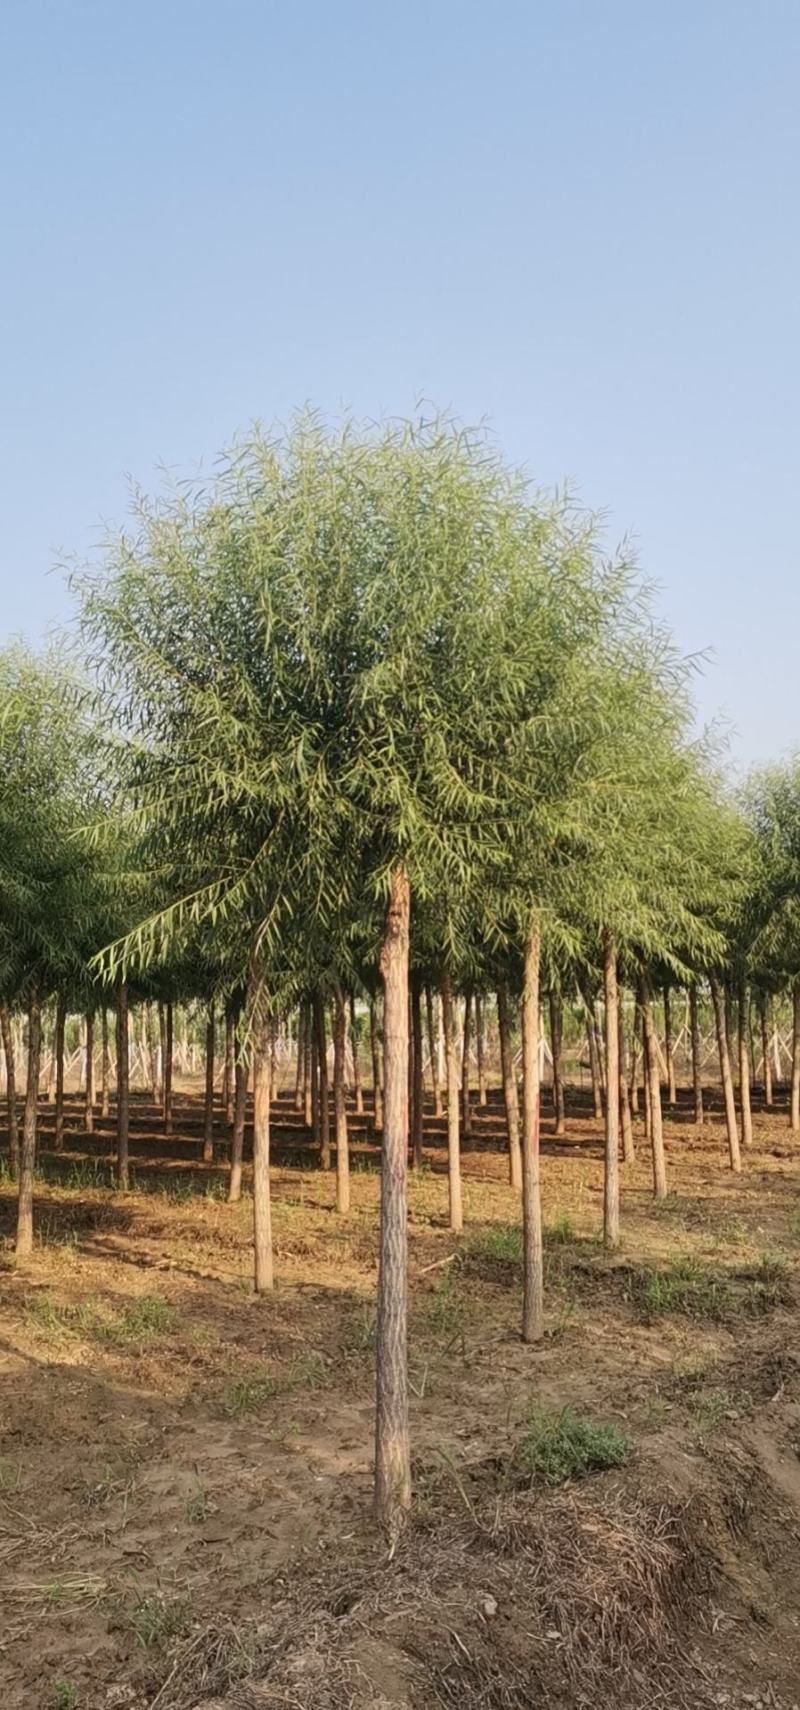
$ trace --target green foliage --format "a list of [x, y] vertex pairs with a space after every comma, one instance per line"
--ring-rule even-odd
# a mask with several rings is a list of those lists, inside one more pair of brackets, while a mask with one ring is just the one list
[[590, 1472], [622, 1465], [628, 1458], [632, 1447], [630, 1438], [613, 1423], [595, 1420], [566, 1407], [556, 1412], [538, 1408], [532, 1412], [515, 1450], [515, 1463], [526, 1477], [553, 1486], [584, 1476]]

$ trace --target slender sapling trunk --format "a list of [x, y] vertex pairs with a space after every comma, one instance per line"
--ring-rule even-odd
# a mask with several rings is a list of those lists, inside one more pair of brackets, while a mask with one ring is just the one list
[[396, 870], [392, 878], [380, 964], [384, 995], [385, 1096], [381, 1177], [381, 1202], [376, 1351], [375, 1515], [394, 1543], [411, 1501], [410, 1449], [407, 1379], [407, 1267], [408, 1029], [409, 887], [405, 872]]

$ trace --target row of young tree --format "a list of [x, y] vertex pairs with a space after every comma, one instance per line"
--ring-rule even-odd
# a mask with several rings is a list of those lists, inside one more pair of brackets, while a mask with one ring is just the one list
[[[376, 1505], [382, 1521], [396, 1527], [410, 1499], [406, 1347], [406, 1168], [420, 1153], [423, 1008], [435, 991], [442, 1009], [451, 1225], [460, 1228], [458, 996], [496, 998], [512, 1170], [523, 1200], [523, 1339], [541, 1337], [544, 1307], [539, 1165], [541, 1011], [547, 1008], [555, 1059], [564, 1000], [601, 1001], [604, 1087], [606, 1244], [620, 1241], [620, 1159], [632, 1156], [630, 1059], [640, 1029], [620, 1026], [622, 988], [636, 997], [645, 1068], [645, 1112], [657, 1196], [667, 1189], [654, 994], [673, 986], [687, 990], [696, 1047], [698, 989], [713, 1003], [731, 1168], [751, 1136], [747, 1018], [789, 992], [795, 1009], [790, 1122], [800, 1130], [800, 768], [791, 764], [761, 774], [736, 795], [726, 788], [708, 741], [693, 739], [689, 671], [659, 625], [630, 555], [605, 555], [599, 526], [566, 496], [537, 494], [478, 437], [439, 420], [330, 434], [310, 416], [273, 441], [257, 434], [235, 447], [210, 485], [175, 486], [153, 502], [137, 494], [132, 529], [109, 542], [99, 570], [77, 574], [81, 640], [70, 661], [9, 648], [0, 661], [0, 999], [28, 1016], [27, 1081], [19, 1155], [18, 1254], [31, 1253], [42, 1004], [55, 999], [57, 1029], [68, 1013], [116, 1010], [118, 1184], [129, 1183], [129, 1007], [193, 1000], [206, 1006], [213, 1074], [212, 1006], [228, 1015], [233, 1067], [232, 1194], [240, 1192], [248, 1073], [253, 1077], [252, 1150], [256, 1289], [273, 1286], [268, 1133], [276, 1030], [301, 1015], [303, 1063], [323, 1145], [326, 1005], [331, 1012], [337, 1203], [348, 1207], [344, 1065], [352, 997], [371, 1007], [382, 1152], [377, 1374]], [[730, 1016], [739, 1009], [739, 1109], [736, 1113]], [[517, 1008], [521, 1043], [521, 1102], [510, 1057]], [[702, 1087], [696, 1048], [695, 1113], [702, 1118]]]

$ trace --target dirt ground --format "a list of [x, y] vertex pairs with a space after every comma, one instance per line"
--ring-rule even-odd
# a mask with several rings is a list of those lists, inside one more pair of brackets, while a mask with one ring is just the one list
[[[176, 1099], [176, 1136], [166, 1142], [145, 1099], [135, 1101], [132, 1147], [136, 1189], [124, 1197], [110, 1189], [111, 1120], [86, 1137], [74, 1102], [63, 1158], [50, 1152], [45, 1107], [35, 1260], [22, 1271], [12, 1266], [13, 1185], [0, 1183], [4, 1251], [0, 1276], [0, 1698], [5, 1710], [191, 1710], [216, 1704], [319, 1710], [548, 1705], [795, 1707], [800, 1699], [800, 1156], [782, 1113], [756, 1115], [755, 1143], [739, 1179], [728, 1171], [719, 1108], [700, 1134], [680, 1109], [666, 1120], [670, 1198], [656, 1206], [640, 1127], [637, 1165], [623, 1170], [623, 1252], [611, 1260], [597, 1242], [603, 1207], [600, 1127], [581, 1108], [559, 1143], [543, 1121], [548, 1324], [541, 1347], [520, 1345], [519, 1205], [506, 1181], [501, 1104], [495, 1092], [464, 1151], [465, 1235], [449, 1234], [444, 1124], [428, 1120], [424, 1169], [410, 1185], [411, 1340], [415, 1517], [390, 1558], [370, 1519], [378, 1178], [368, 1119], [353, 1118], [352, 1214], [336, 1217], [333, 1176], [321, 1174], [287, 1095], [273, 1130], [277, 1291], [258, 1302], [250, 1294], [250, 1202], [225, 1204], [225, 1167], [199, 1165], [201, 1102], [185, 1089]], [[616, 1425], [630, 1442], [625, 1463], [550, 1487], [519, 1460], [530, 1419], [566, 1408]]]

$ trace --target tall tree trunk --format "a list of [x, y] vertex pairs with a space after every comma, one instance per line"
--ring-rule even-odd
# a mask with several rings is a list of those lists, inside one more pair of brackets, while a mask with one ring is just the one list
[[586, 1009], [586, 1029], [593, 1101], [594, 1119], [601, 1120], [603, 1116], [603, 1106], [598, 1043], [593, 1001], [584, 995], [584, 1001]]
[[748, 1038], [749, 1002], [747, 983], [743, 978], [739, 983], [738, 998], [738, 1044], [742, 1133], [742, 1142], [745, 1147], [751, 1146], [753, 1139], [749, 1042]]
[[704, 1112], [700, 1037], [698, 1013], [697, 987], [694, 982], [689, 989], [690, 1022], [692, 1066], [694, 1121], [697, 1127], [704, 1126]]
[[88, 1010], [85, 1017], [86, 1045], [86, 1076], [85, 1099], [85, 1129], [86, 1133], [92, 1133], [94, 1125], [93, 1118], [94, 1095], [95, 1091], [94, 1080], [94, 1010]]
[[663, 989], [664, 1024], [665, 1030], [665, 1058], [667, 1077], [667, 1091], [668, 1103], [670, 1107], [675, 1105], [677, 1096], [673, 1052], [673, 1038], [670, 987], [666, 982]]
[[314, 1102], [312, 1081], [313, 1077], [313, 1032], [310, 1005], [304, 1004], [303, 1064], [303, 1115], [305, 1127], [313, 1128], [314, 1114]]
[[205, 1102], [204, 1106], [203, 1159], [204, 1163], [212, 1163], [214, 1155], [213, 1139], [214, 1127], [214, 1082], [215, 1060], [215, 1021], [214, 1004], [212, 1000], [208, 1005], [206, 1025], [205, 1064]]
[[166, 1037], [166, 1010], [164, 1004], [160, 999], [157, 1006], [159, 1051], [157, 1084], [154, 1088], [155, 1101], [161, 1106], [163, 1117], [163, 1112], [165, 1093], [165, 1073], [167, 1052]]
[[48, 1104], [54, 1103], [55, 1097], [55, 1077], [56, 1065], [55, 1061], [56, 1051], [56, 1044], [55, 1040], [56, 1028], [54, 1019], [52, 1050], [49, 1055], [46, 1091], [46, 1096]]
[[29, 1020], [27, 1078], [19, 1178], [16, 1242], [16, 1255], [19, 1260], [29, 1257], [33, 1248], [33, 1194], [36, 1151], [37, 1113], [41, 1054], [41, 1004], [38, 988], [34, 987], [31, 993], [28, 1015]]
[[793, 1033], [790, 1106], [790, 1126], [793, 1133], [800, 1133], [800, 976], [793, 983]]
[[345, 1215], [350, 1209], [349, 1150], [345, 1092], [347, 1015], [345, 997], [338, 981], [334, 989], [333, 1006], [333, 1037], [334, 1057], [333, 1072], [336, 1151], [336, 1196], [337, 1212]]
[[450, 975], [446, 972], [442, 977], [441, 996], [445, 1044], [447, 1090], [448, 1175], [449, 1189], [449, 1207], [450, 1229], [459, 1233], [463, 1226], [460, 1156], [459, 1085], [453, 992]]
[[322, 1169], [329, 1171], [331, 1164], [329, 1093], [325, 1005], [321, 993], [316, 993], [314, 999], [315, 1038], [318, 1064], [318, 1087], [320, 1142], [320, 1161]]
[[107, 1008], [105, 1002], [101, 1005], [101, 1116], [107, 1118], [110, 1114], [109, 1088], [110, 1066], [108, 1016]]
[[64, 1042], [66, 1018], [66, 998], [60, 993], [57, 997], [54, 1040], [55, 1076], [55, 1130], [54, 1139], [55, 1149], [59, 1151], [63, 1149], [64, 1139]]
[[709, 980], [714, 1011], [726, 1120], [730, 1164], [733, 1171], [741, 1171], [741, 1163], [735, 1105], [733, 1079], [731, 1070], [726, 1005], [718, 980], [714, 976]]
[[632, 1116], [638, 1116], [638, 1100], [639, 1086], [638, 1081], [639, 1047], [641, 1032], [641, 1016], [638, 995], [636, 996], [631, 1041], [629, 1087], [629, 1097]]
[[763, 1065], [764, 1104], [767, 1111], [773, 1107], [773, 1094], [772, 1065], [770, 1057], [769, 1044], [768, 999], [766, 995], [762, 993], [759, 998], [759, 1009]]
[[442, 1113], [441, 1087], [439, 1073], [438, 1050], [438, 1042], [435, 1028], [433, 994], [430, 983], [426, 987], [426, 1004], [431, 1070], [431, 1077], [434, 1105], [434, 1116], [438, 1118]]
[[350, 1020], [351, 1048], [353, 1071], [353, 1085], [355, 1101], [355, 1110], [357, 1115], [363, 1114], [363, 1089], [359, 1056], [358, 1032], [355, 994], [350, 995]]
[[267, 1020], [262, 1018], [256, 1022], [254, 1045], [253, 1166], [254, 1256], [254, 1277], [255, 1293], [262, 1294], [270, 1291], [274, 1285], [270, 1179], [270, 1101], [272, 1086], [272, 1030]]
[[8, 1123], [10, 1164], [12, 1177], [16, 1179], [19, 1174], [20, 1157], [18, 1117], [16, 1102], [16, 1074], [14, 1044], [10, 1015], [7, 1005], [3, 1002], [0, 1006], [0, 1031], [2, 1038], [6, 1070], [6, 1088]]
[[311, 1050], [310, 1057], [310, 1087], [312, 1118], [311, 1124], [313, 1148], [317, 1154], [321, 1155], [321, 1123], [319, 1089], [319, 1062], [313, 1009], [309, 1009], [309, 1034]]
[[294, 1095], [294, 1108], [297, 1113], [302, 1113], [304, 1109], [304, 1077], [305, 1055], [305, 1035], [306, 1017], [305, 1006], [301, 1004], [298, 1009], [296, 1051], [296, 1069]]
[[236, 1040], [234, 1078], [234, 1117], [231, 1147], [231, 1162], [228, 1199], [228, 1203], [236, 1203], [241, 1200], [244, 1142], [247, 1104], [248, 1066], [244, 1059], [240, 1042]]
[[118, 984], [116, 998], [116, 1036], [117, 1130], [117, 1167], [118, 1185], [125, 1192], [129, 1187], [129, 1046], [128, 987], [124, 980]]
[[165, 1050], [163, 1072], [163, 1099], [164, 1133], [168, 1136], [172, 1134], [173, 1057], [174, 1039], [174, 1013], [172, 1001], [168, 1001], [165, 1006]]
[[472, 1008], [472, 989], [468, 986], [465, 994], [464, 1005], [464, 1016], [462, 1042], [462, 1081], [461, 1085], [462, 1105], [462, 1129], [465, 1139], [471, 1135], [472, 1129], [470, 1094], [470, 1070], [469, 1057], [471, 1042]]
[[619, 1105], [623, 1155], [624, 1163], [629, 1164], [635, 1163], [635, 1148], [629, 1090], [625, 1029], [621, 993], [618, 992], [619, 1079]]
[[552, 990], [549, 994], [549, 1006], [552, 1064], [553, 1070], [553, 1100], [556, 1137], [563, 1137], [565, 1133], [565, 1096], [562, 1066], [563, 1016], [562, 1000], [559, 993]]
[[381, 1049], [377, 1026], [376, 1007], [374, 999], [370, 999], [370, 1033], [373, 1085], [373, 1121], [376, 1132], [380, 1132], [383, 1127], [382, 1070], [381, 1061]]
[[642, 1016], [644, 1050], [647, 1068], [647, 1088], [650, 1116], [650, 1138], [652, 1154], [654, 1190], [655, 1198], [665, 1198], [667, 1193], [666, 1165], [663, 1136], [660, 1075], [657, 1040], [653, 1016], [652, 997], [648, 982], [643, 979], [640, 990], [640, 1001]]
[[380, 1244], [377, 1319], [375, 1480], [375, 1514], [394, 1542], [411, 1500], [410, 1453], [407, 1382], [407, 1216], [408, 1086], [407, 1066], [408, 1042], [409, 887], [405, 873], [397, 869], [392, 878], [380, 964], [384, 990], [385, 1097], [381, 1185]]
[[230, 1001], [226, 1006], [225, 1021], [225, 1046], [223, 1092], [223, 1100], [226, 1126], [232, 1127], [234, 1121], [235, 1089], [235, 1005]]
[[650, 1089], [649, 1068], [645, 1036], [645, 1025], [644, 1016], [640, 1001], [639, 1009], [642, 1037], [642, 1080], [643, 1102], [643, 1118], [645, 1139], [647, 1143], [651, 1143], [652, 1119], [652, 1107]]
[[518, 1091], [511, 1039], [508, 988], [506, 980], [500, 980], [497, 989], [497, 1009], [503, 1085], [507, 1127], [509, 1158], [509, 1177], [511, 1186], [518, 1190], [522, 1188], [522, 1156], [521, 1152]]
[[481, 1108], [485, 1107], [487, 1103], [485, 1057], [484, 1014], [483, 1000], [481, 994], [476, 991], [475, 996], [475, 1022], [478, 1084], [478, 1103]]
[[605, 1156], [604, 1187], [604, 1240], [606, 1247], [614, 1249], [619, 1244], [620, 1222], [619, 1152], [619, 1089], [620, 1071], [618, 988], [616, 945], [612, 934], [606, 931], [604, 941], [605, 1065], [606, 1069]]
[[522, 1162], [523, 1166], [523, 1293], [522, 1338], [525, 1343], [540, 1341], [544, 1327], [543, 1245], [539, 1166], [540, 1073], [539, 1068], [539, 994], [540, 928], [536, 919], [530, 926], [525, 948], [522, 1011], [523, 1098]]
[[413, 1077], [412, 1086], [412, 1161], [414, 1169], [420, 1169], [423, 1161], [424, 1084], [423, 1079], [423, 1044], [421, 986], [418, 978], [412, 978], [410, 993]]

